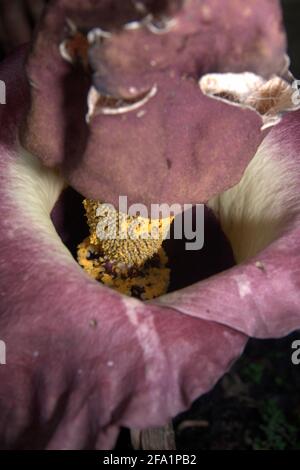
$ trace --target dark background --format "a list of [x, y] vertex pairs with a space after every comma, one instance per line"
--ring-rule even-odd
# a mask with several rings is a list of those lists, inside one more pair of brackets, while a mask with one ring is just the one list
[[282, 0], [283, 12], [284, 16], [284, 20], [287, 31], [289, 47], [289, 53], [291, 60], [291, 69], [296, 77], [300, 77], [300, 0]]

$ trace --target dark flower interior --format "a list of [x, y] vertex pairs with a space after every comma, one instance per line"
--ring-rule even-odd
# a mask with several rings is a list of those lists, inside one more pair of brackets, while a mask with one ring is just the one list
[[[175, 239], [171, 229], [171, 234], [170, 239], [164, 241], [163, 245], [168, 256], [169, 262], [168, 264], [171, 270], [170, 281], [168, 292], [180, 289], [232, 267], [235, 263], [233, 253], [229, 242], [221, 228], [219, 222], [211, 210], [205, 206], [204, 233], [204, 245], [202, 249], [194, 251], [185, 249], [186, 239]], [[67, 188], [62, 194], [55, 206], [52, 212], [51, 217], [57, 231], [62, 240], [76, 260], [77, 246], [82, 240], [88, 236], [89, 231], [82, 203], [83, 197], [72, 188]]]

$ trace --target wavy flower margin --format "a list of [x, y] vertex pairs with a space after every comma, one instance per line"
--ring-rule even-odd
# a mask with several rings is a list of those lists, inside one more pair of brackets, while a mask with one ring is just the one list
[[0, 132], [0, 164], [1, 168], [0, 205], [2, 211], [0, 259], [1, 301], [0, 324], [1, 337], [7, 344], [8, 365], [0, 367], [0, 441], [3, 448], [81, 449], [86, 448], [108, 449], [114, 446], [120, 426], [139, 428], [160, 425], [190, 405], [192, 401], [209, 390], [242, 352], [248, 335], [260, 337], [280, 336], [300, 327], [299, 222], [299, 189], [300, 168], [297, 131], [300, 125], [299, 112], [286, 116], [263, 143], [239, 185], [212, 201], [211, 205], [218, 213], [240, 264], [232, 269], [189, 287], [147, 303], [121, 296], [88, 278], [62, 243], [51, 222], [50, 213], [64, 186], [63, 179], [52, 170], [47, 169], [34, 157], [21, 149], [17, 140], [17, 131], [28, 97], [22, 77], [23, 64], [18, 53], [2, 66], [1, 76], [8, 84], [7, 105], [1, 108], [1, 121], [7, 125]]

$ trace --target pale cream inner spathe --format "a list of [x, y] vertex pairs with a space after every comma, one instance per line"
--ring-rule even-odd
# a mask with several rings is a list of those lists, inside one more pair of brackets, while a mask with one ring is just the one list
[[299, 187], [300, 172], [299, 167], [295, 162], [294, 150], [287, 143], [288, 136], [284, 135], [285, 131], [275, 128], [262, 144], [237, 185], [212, 199], [209, 204], [219, 219], [223, 230], [230, 241], [234, 254], [237, 263], [241, 263], [256, 255], [279, 237], [282, 233], [290, 228], [292, 224], [299, 223], [300, 206]]
[[9, 166], [10, 179], [10, 186], [7, 193], [7, 197], [11, 199], [11, 204], [15, 207], [14, 214], [19, 221], [19, 225], [15, 227], [17, 231], [25, 229], [30, 231], [30, 235], [37, 240], [37, 244], [43, 240], [51, 244], [51, 256], [58, 260], [75, 263], [75, 261], [67, 248], [63, 243], [54, 226], [50, 216], [52, 210], [54, 206], [66, 185], [65, 181], [59, 173], [55, 170], [45, 167], [39, 159], [28, 152], [20, 145], [18, 151], [18, 156], [13, 164]]
[[297, 89], [297, 82], [292, 80], [291, 76], [289, 81], [278, 76], [274, 76], [269, 80], [250, 72], [242, 73], [208, 74], [202, 77], [199, 82], [200, 89], [205, 95], [232, 105], [251, 109], [260, 115], [262, 119], [262, 130], [275, 125], [279, 123], [284, 112], [300, 109], [300, 104], [299, 93]]

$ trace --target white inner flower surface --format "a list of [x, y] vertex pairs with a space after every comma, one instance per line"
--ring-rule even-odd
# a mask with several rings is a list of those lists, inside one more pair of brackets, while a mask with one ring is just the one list
[[88, 111], [86, 117], [86, 122], [90, 123], [92, 117], [99, 115], [97, 114], [111, 115], [115, 115], [124, 114], [142, 108], [150, 99], [155, 97], [158, 89], [155, 84], [147, 93], [142, 96], [133, 98], [130, 100], [117, 100], [112, 97], [102, 96], [93, 85], [91, 88], [90, 88], [87, 101], [88, 105]]
[[275, 125], [280, 122], [284, 112], [296, 110], [300, 108], [299, 93], [297, 89], [297, 83], [290, 74], [287, 80], [275, 75], [269, 80], [250, 72], [239, 73], [209, 74], [205, 75], [200, 79], [199, 84], [201, 91], [210, 98], [219, 100], [232, 105], [251, 109], [261, 116], [262, 122], [262, 130]]
[[19, 224], [15, 230], [30, 230], [30, 234], [37, 237], [40, 241], [50, 242], [53, 249], [51, 255], [64, 260], [68, 259], [74, 261], [71, 254], [58, 235], [50, 217], [51, 212], [62, 191], [65, 186], [65, 182], [58, 172], [43, 166], [40, 160], [19, 146], [18, 155], [13, 164], [9, 166], [10, 178], [11, 186], [8, 195], [12, 203], [20, 213], [18, 216]]
[[[299, 170], [293, 158], [295, 152], [288, 144], [288, 136], [284, 136], [284, 131], [274, 129], [275, 135], [271, 134], [266, 138], [258, 150], [255, 156], [248, 166], [239, 184], [212, 199], [209, 204], [220, 220], [221, 226], [231, 243], [237, 263], [245, 261], [255, 255], [277, 238], [297, 220], [296, 214], [300, 214], [299, 183]], [[280, 145], [280, 141], [285, 142], [285, 145]]]

